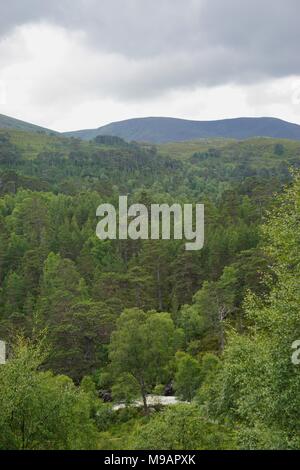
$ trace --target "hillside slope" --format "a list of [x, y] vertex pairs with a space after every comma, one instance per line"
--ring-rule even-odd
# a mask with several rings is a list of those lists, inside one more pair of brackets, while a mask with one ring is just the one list
[[83, 130], [65, 133], [66, 135], [76, 137], [87, 140], [95, 138], [98, 135], [114, 135], [122, 138], [128, 141], [140, 141], [157, 143], [185, 141], [202, 138], [219, 138], [244, 139], [254, 137], [267, 137], [300, 140], [300, 125], [295, 124], [274, 118], [241, 118], [210, 121], [195, 121], [164, 117], [149, 117], [132, 119], [116, 122], [106, 125], [97, 129]]
[[55, 132], [51, 130], [46, 128], [29, 123], [7, 116], [0, 114], [0, 129], [10, 129], [26, 131], [31, 132], [41, 132], [52, 133]]

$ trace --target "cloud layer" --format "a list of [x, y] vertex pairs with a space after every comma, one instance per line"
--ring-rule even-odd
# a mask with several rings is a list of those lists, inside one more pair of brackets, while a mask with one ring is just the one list
[[298, 46], [300, 42], [300, 29], [298, 23], [300, 4], [298, 0], [162, 0], [156, 2], [149, 0], [53, 0], [49, 3], [38, 0], [0, 0], [0, 98], [5, 87], [6, 100], [2, 99], [1, 112], [61, 129], [94, 126], [110, 121], [138, 115], [168, 115], [172, 112], [179, 116], [197, 119], [217, 118], [241, 114], [257, 115], [270, 113], [294, 121], [299, 113], [298, 93], [300, 72]]

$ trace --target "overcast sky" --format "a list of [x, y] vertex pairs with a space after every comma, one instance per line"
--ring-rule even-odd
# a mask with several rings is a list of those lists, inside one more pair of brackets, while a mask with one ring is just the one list
[[0, 113], [5, 114], [61, 131], [97, 127], [112, 121], [144, 116], [169, 116], [201, 120], [243, 116], [273, 116], [300, 123], [300, 25], [300, 0], [50, 0], [0, 0]]

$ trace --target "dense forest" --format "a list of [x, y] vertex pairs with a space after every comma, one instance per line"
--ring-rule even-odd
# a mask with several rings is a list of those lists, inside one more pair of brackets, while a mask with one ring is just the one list
[[[240, 141], [221, 139], [151, 145], [125, 141], [117, 137], [101, 136], [89, 141], [36, 132], [1, 130], [0, 135], [0, 338], [7, 343], [8, 362], [0, 367], [0, 449], [296, 449], [300, 447], [299, 409], [300, 366], [291, 363], [292, 343], [300, 338], [300, 142], [263, 138]], [[129, 203], [201, 203], [205, 204], [205, 245], [201, 251], [184, 251], [184, 240], [99, 240], [96, 236], [96, 210], [100, 203], [110, 202], [117, 207], [119, 195], [128, 195]], [[176, 395], [179, 404], [165, 407], [149, 405], [148, 395]], [[138, 399], [142, 406], [131, 406]], [[127, 405], [115, 409], [115, 403]]]

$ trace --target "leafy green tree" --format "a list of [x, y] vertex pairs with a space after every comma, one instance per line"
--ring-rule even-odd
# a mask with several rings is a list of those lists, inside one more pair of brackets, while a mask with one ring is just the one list
[[25, 288], [25, 279], [15, 272], [11, 272], [6, 278], [6, 282], [4, 288], [4, 295], [6, 302], [5, 310], [8, 314], [17, 313], [21, 313], [22, 309], [26, 295]]
[[68, 312], [71, 306], [77, 301], [84, 298], [84, 294], [85, 290], [80, 277], [73, 262], [68, 259], [62, 259], [59, 254], [49, 253], [44, 265], [43, 273], [41, 283], [40, 295], [38, 305], [38, 311], [45, 322], [50, 324], [55, 321], [58, 322], [62, 320]]
[[52, 346], [52, 350], [47, 361], [47, 366], [56, 372], [66, 374], [74, 379], [77, 384], [86, 374], [91, 374], [107, 362], [107, 350], [110, 337], [115, 325], [115, 316], [111, 309], [103, 302], [93, 302], [89, 300], [85, 300], [72, 304], [61, 322], [55, 322], [52, 326], [48, 336]]
[[160, 380], [164, 373], [166, 368], [174, 353], [174, 337], [175, 329], [169, 313], [144, 312], [136, 308], [125, 310], [118, 320], [116, 330], [113, 332], [109, 349], [109, 355], [112, 367], [116, 374], [128, 373], [138, 382], [143, 402], [146, 413], [148, 409], [147, 402], [147, 394]]
[[200, 340], [200, 348], [207, 350], [223, 350], [225, 343], [225, 319], [235, 311], [236, 305], [236, 296], [237, 274], [234, 267], [226, 267], [221, 277], [218, 281], [204, 281], [202, 288], [193, 296], [194, 303], [190, 306], [184, 306], [180, 312], [178, 322], [185, 332], [187, 342], [194, 340]]
[[46, 355], [41, 343], [37, 347], [22, 340], [19, 340], [8, 362], [0, 367], [0, 378], [1, 382], [0, 395], [0, 406], [1, 410], [0, 419], [1, 428], [0, 449], [28, 449], [32, 450], [77, 449], [91, 449], [97, 447], [97, 430], [90, 416], [90, 404], [88, 395], [76, 388], [70, 379], [65, 376], [55, 376], [50, 372], [39, 372], [40, 368], [45, 359]]
[[265, 242], [264, 249], [273, 260], [272, 267], [275, 277], [269, 277], [265, 282], [269, 283], [270, 295], [260, 298], [252, 294], [246, 299], [245, 307], [251, 326], [248, 335], [233, 334], [225, 351], [224, 362], [220, 372], [212, 383], [209, 403], [210, 413], [223, 418], [227, 418], [240, 423], [239, 441], [242, 448], [273, 448], [294, 449], [299, 448], [300, 439], [299, 416], [299, 398], [300, 372], [298, 366], [292, 363], [292, 343], [300, 337], [300, 323], [299, 318], [300, 292], [299, 288], [300, 266], [299, 248], [300, 244], [299, 232], [300, 177], [296, 176], [294, 184], [282, 195], [277, 197], [276, 204], [263, 230]]
[[178, 397], [183, 400], [190, 401], [194, 398], [199, 387], [201, 382], [201, 366], [199, 362], [194, 358], [188, 354], [184, 353], [177, 353], [176, 370], [174, 385], [175, 390]]
[[235, 439], [235, 435], [231, 428], [218, 425], [203, 418], [200, 409], [195, 405], [186, 405], [181, 404], [169, 408], [151, 418], [148, 424], [142, 427], [139, 427], [133, 440], [133, 449], [162, 450], [223, 450], [236, 448]]
[[131, 403], [140, 395], [140, 389], [139, 384], [132, 374], [128, 374], [130, 373], [126, 373], [120, 375], [112, 386], [112, 397], [114, 401], [121, 402], [125, 403], [127, 405]]

